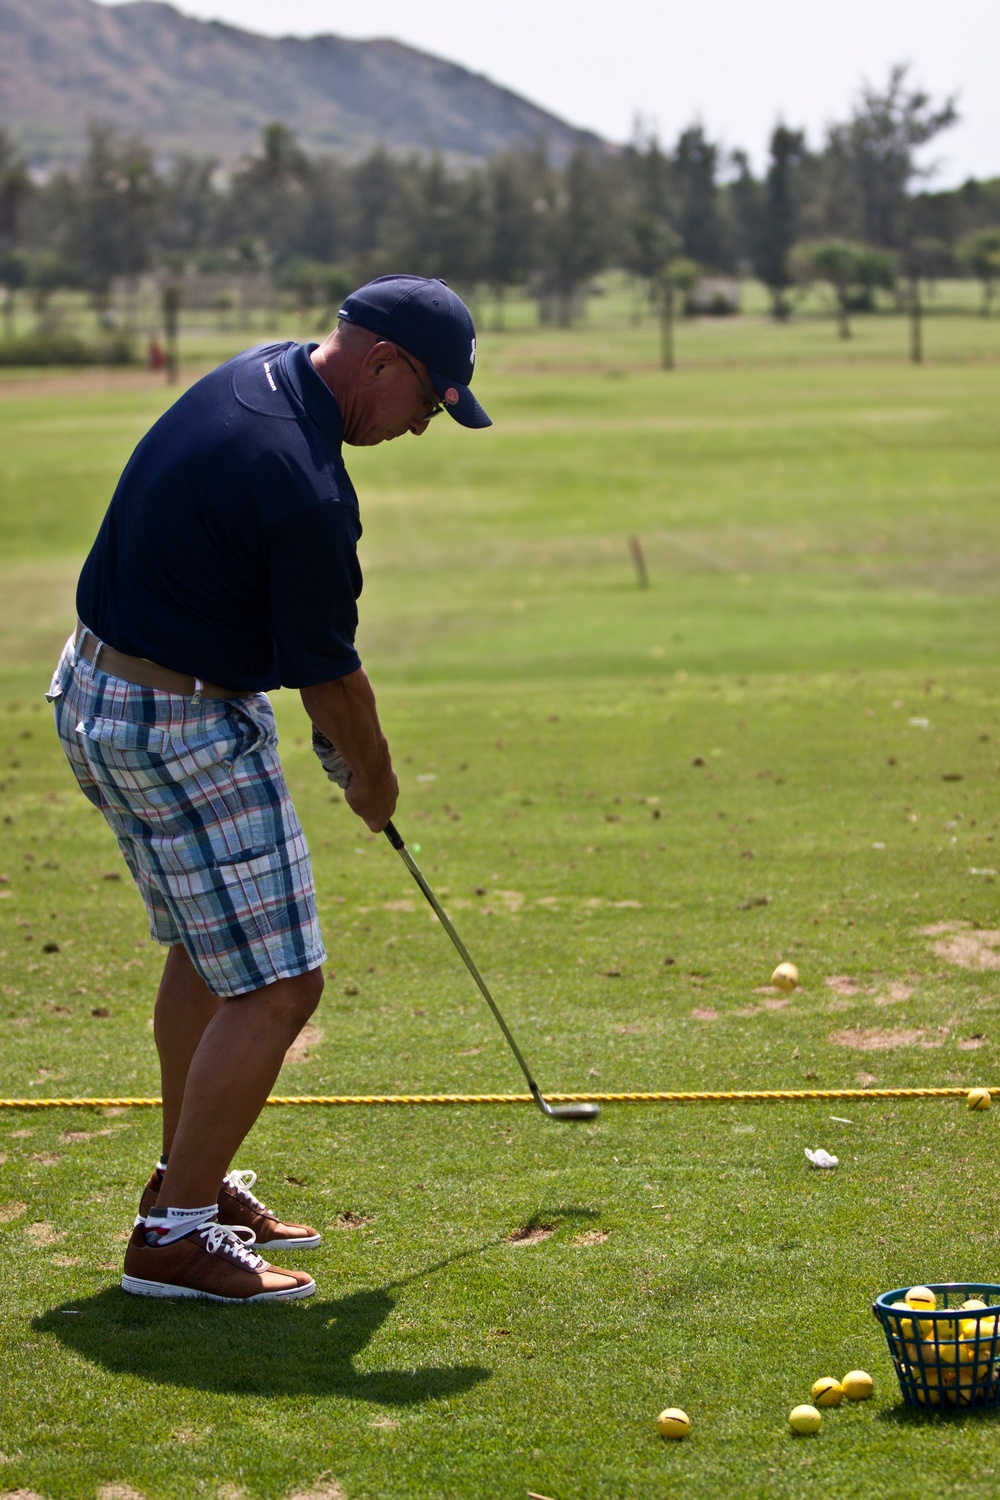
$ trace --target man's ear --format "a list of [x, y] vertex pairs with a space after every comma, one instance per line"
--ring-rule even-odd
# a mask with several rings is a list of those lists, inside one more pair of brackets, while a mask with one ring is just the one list
[[362, 382], [371, 385], [379, 381], [398, 360], [397, 352], [395, 346], [389, 342], [380, 340], [367, 351], [363, 360], [359, 374]]

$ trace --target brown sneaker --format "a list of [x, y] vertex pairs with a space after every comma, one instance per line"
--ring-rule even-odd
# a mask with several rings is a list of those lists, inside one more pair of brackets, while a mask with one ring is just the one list
[[[294, 1249], [315, 1248], [322, 1238], [311, 1226], [281, 1221], [254, 1196], [250, 1190], [256, 1181], [256, 1174], [248, 1170], [234, 1170], [227, 1174], [221, 1185], [218, 1199], [220, 1224], [252, 1229], [254, 1236], [250, 1249]], [[139, 1217], [143, 1219], [156, 1202], [164, 1174], [157, 1166], [143, 1192], [139, 1207]]]
[[199, 1298], [225, 1302], [260, 1302], [308, 1297], [316, 1290], [313, 1279], [302, 1271], [278, 1271], [251, 1250], [244, 1238], [233, 1229], [214, 1222], [204, 1225], [167, 1245], [151, 1247], [146, 1244], [142, 1222], [135, 1226], [126, 1250], [122, 1286], [127, 1293], [158, 1298]]

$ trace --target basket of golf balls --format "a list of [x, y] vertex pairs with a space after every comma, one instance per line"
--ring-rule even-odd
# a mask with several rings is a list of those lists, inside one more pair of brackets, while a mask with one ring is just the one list
[[992, 1284], [953, 1283], [900, 1289], [882, 1294], [873, 1305], [873, 1312], [883, 1326], [904, 1399], [912, 1407], [995, 1407], [1000, 1404], [1000, 1286]]

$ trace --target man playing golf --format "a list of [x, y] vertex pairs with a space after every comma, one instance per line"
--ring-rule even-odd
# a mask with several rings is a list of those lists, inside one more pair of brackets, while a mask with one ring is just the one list
[[443, 409], [467, 428], [491, 425], [470, 390], [476, 338], [469, 310], [443, 281], [396, 275], [373, 281], [346, 298], [337, 328], [318, 346], [284, 343], [245, 352], [199, 381], [152, 427], [127, 464], [79, 581], [78, 625], [61, 658], [49, 694], [62, 744], [82, 790], [107, 818], [148, 910], [152, 936], [168, 949], [153, 1014], [163, 1093], [163, 1155], [146, 1187], [125, 1258], [124, 1290], [141, 1295], [259, 1301], [309, 1296], [316, 1284], [306, 1272], [273, 1268], [256, 1251], [314, 1247], [321, 1237], [309, 1226], [281, 1221], [253, 1196], [254, 1173], [230, 1170], [233, 1157], [265, 1104], [287, 1049], [320, 1001], [324, 958], [308, 849], [282, 774], [268, 689], [297, 687], [313, 724], [337, 749], [351, 774], [345, 799], [372, 831], [381, 831], [394, 813], [398, 787], [372, 689], [354, 646], [361, 578], [356, 549], [361, 532], [357, 499], [342, 459], [342, 443], [367, 447], [410, 433], [418, 437]]

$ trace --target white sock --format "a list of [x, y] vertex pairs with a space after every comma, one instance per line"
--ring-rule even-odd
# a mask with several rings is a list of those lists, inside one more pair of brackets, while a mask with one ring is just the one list
[[177, 1208], [171, 1207], [164, 1209], [157, 1207], [151, 1209], [144, 1222], [144, 1235], [148, 1246], [164, 1246], [216, 1219], [218, 1214], [218, 1203], [198, 1208]]

